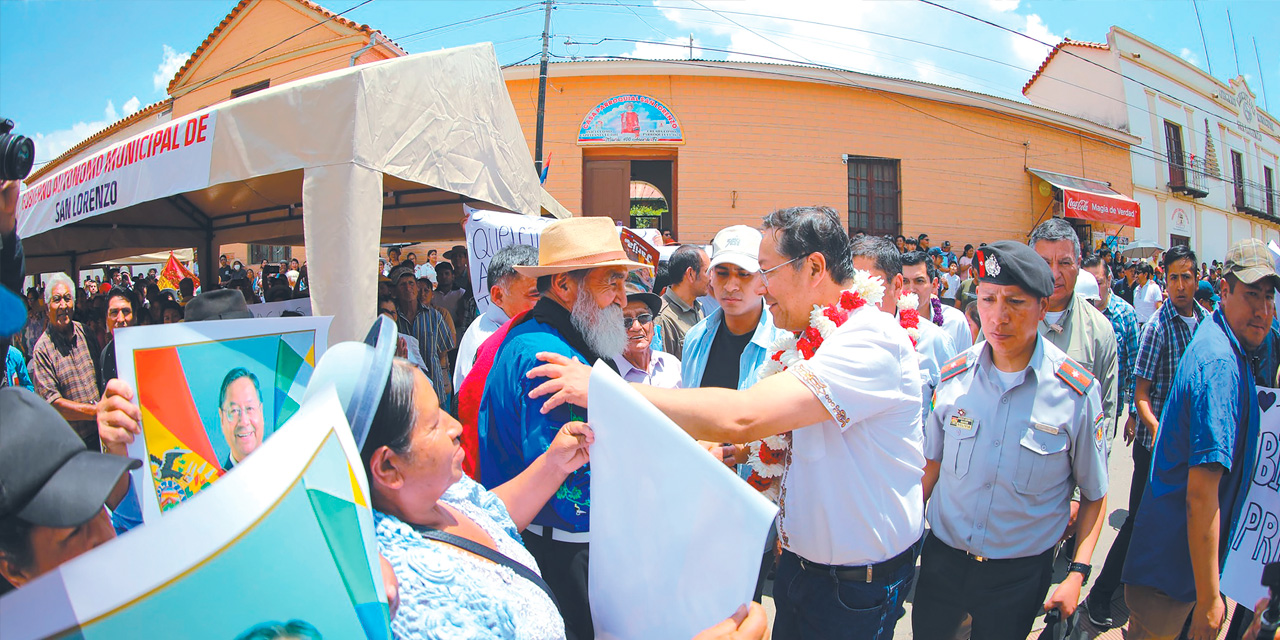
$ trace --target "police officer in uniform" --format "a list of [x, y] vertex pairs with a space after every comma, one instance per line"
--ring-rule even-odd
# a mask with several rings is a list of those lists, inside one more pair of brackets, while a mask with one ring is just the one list
[[[1048, 265], [1031, 247], [1012, 241], [1000, 241], [979, 249], [974, 262], [979, 272], [977, 299], [985, 338], [944, 365], [934, 399], [934, 408], [925, 423], [925, 473], [923, 483], [931, 531], [925, 539], [912, 619], [916, 639], [951, 639], [967, 613], [971, 615], [974, 638], [1026, 639], [1038, 612], [1056, 607], [1068, 615], [1076, 609], [1105, 513], [1107, 474], [1105, 450], [1106, 422], [1095, 377], [1037, 332], [1055, 284]], [[1080, 487], [1079, 541], [1066, 579], [1046, 602], [1055, 548], [1068, 523], [1073, 487]]]

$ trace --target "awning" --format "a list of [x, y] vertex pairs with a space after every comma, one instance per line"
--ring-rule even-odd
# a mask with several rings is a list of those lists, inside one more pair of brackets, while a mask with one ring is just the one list
[[1089, 220], [1097, 222], [1135, 227], [1140, 227], [1140, 206], [1136, 201], [1113, 190], [1107, 183], [1043, 170], [1028, 169], [1028, 171], [1051, 185], [1060, 191], [1065, 217]]

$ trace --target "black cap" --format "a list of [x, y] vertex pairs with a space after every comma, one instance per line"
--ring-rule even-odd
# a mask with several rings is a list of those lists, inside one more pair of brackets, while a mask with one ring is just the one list
[[1050, 297], [1054, 288], [1053, 275], [1046, 261], [1026, 244], [1008, 240], [992, 242], [978, 250], [973, 261], [978, 270], [979, 281], [1000, 285], [1017, 285], [1036, 297]]
[[44, 400], [25, 389], [11, 387], [0, 389], [0, 413], [4, 418], [0, 425], [0, 520], [13, 517], [33, 525], [61, 528], [77, 527], [97, 515], [123, 473], [141, 466], [141, 462], [130, 458], [90, 451], [66, 421]]
[[642, 302], [647, 305], [654, 316], [659, 315], [661, 308], [661, 298], [647, 290], [643, 287], [634, 283], [629, 282], [626, 284], [627, 300], [628, 303], [635, 301]]
[[252, 318], [253, 314], [249, 310], [241, 291], [233, 289], [219, 289], [200, 294], [187, 303], [184, 312], [184, 322], [189, 323], [199, 321]]

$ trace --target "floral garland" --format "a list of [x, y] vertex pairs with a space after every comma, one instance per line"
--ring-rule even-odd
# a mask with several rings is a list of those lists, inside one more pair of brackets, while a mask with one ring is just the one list
[[901, 327], [905, 329], [912, 342], [913, 347], [917, 347], [921, 333], [919, 326], [920, 319], [918, 311], [918, 295], [910, 293], [900, 296], [897, 302], [898, 318]]
[[[837, 304], [826, 306], [814, 305], [808, 327], [797, 335], [786, 334], [775, 342], [773, 355], [763, 363], [757, 373], [760, 379], [782, 372], [798, 363], [812, 358], [825, 339], [846, 322], [853, 312], [867, 304], [878, 305], [884, 296], [885, 290], [881, 279], [861, 270], [855, 272], [852, 288], [842, 292]], [[752, 470], [747, 482], [767, 497], [776, 501], [780, 489], [778, 479], [783, 475], [787, 453], [790, 445], [790, 433], [768, 436], [749, 445], [749, 464]]]
[[935, 297], [931, 297], [930, 301], [932, 310], [932, 322], [936, 325], [940, 327], [942, 326], [944, 321], [941, 302]]

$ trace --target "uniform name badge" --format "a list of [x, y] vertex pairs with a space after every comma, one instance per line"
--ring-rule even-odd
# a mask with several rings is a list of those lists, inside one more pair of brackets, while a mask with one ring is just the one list
[[950, 426], [964, 430], [971, 430], [973, 427], [973, 419], [968, 417], [964, 417], [960, 415], [952, 415], [950, 418]]

